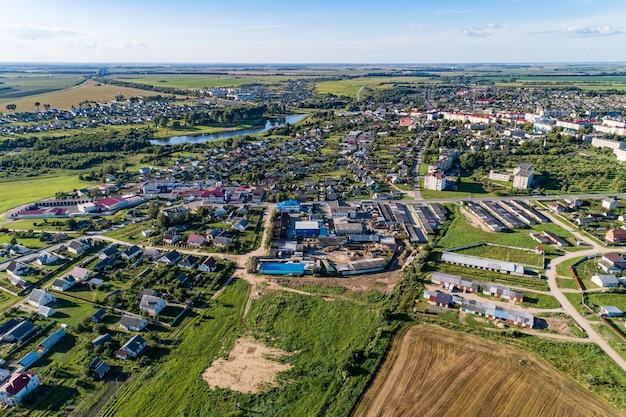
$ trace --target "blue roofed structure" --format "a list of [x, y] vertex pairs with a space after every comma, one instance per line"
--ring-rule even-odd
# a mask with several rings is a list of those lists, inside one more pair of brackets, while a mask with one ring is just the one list
[[40, 357], [36, 352], [32, 351], [31, 351], [23, 357], [23, 358], [18, 361], [18, 364], [22, 366], [22, 371], [24, 371], [37, 361]]
[[263, 274], [274, 275], [303, 275], [305, 272], [305, 264], [301, 263], [290, 264], [284, 263], [271, 263], [267, 262], [265, 263], [261, 263], [259, 268], [259, 272]]
[[288, 200], [280, 202], [278, 202], [276, 207], [278, 212], [283, 212], [300, 213], [301, 209], [301, 206], [299, 201], [295, 200]]

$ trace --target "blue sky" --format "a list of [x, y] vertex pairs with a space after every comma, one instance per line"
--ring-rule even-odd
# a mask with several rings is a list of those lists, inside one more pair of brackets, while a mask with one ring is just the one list
[[160, 0], [109, 0], [100, 2], [55, 0], [2, 1], [0, 16], [0, 62], [124, 62], [147, 63], [417, 63], [626, 61], [626, 2], [622, 0], [451, 0], [429, 1], [311, 0], [304, 2], [296, 0], [195, 0], [164, 1]]

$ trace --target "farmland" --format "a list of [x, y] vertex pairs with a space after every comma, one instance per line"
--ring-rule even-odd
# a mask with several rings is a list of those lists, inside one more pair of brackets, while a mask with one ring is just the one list
[[17, 105], [17, 111], [30, 111], [35, 110], [34, 102], [50, 104], [51, 108], [62, 109], [68, 109], [72, 107], [79, 107], [79, 103], [85, 101], [112, 101], [119, 93], [125, 97], [154, 95], [154, 93], [144, 90], [113, 85], [99, 83], [90, 80], [80, 84], [55, 91], [32, 95], [26, 97], [16, 98], [0, 98], [0, 104], [7, 104], [9, 103]]
[[566, 416], [570, 417], [609, 416], [621, 416], [620, 412], [612, 408], [581, 386], [557, 372], [539, 358], [525, 352], [474, 337], [434, 327], [422, 325], [412, 327], [394, 342], [386, 362], [356, 408], [353, 416], [387, 416], [410, 415], [430, 417], [463, 415], [480, 416]]
[[[0, 103], [32, 95], [48, 93], [48, 92], [60, 90], [74, 86], [84, 81], [84, 77], [76, 75], [42, 74], [7, 73], [0, 76]], [[30, 101], [28, 107], [23, 108], [30, 110], [34, 109], [33, 101]]]
[[112, 77], [117, 81], [137, 83], [151, 86], [187, 89], [215, 88], [228, 87], [239, 87], [243, 85], [254, 84], [270, 84], [293, 79], [299, 77], [277, 76], [264, 75], [254, 76], [246, 75], [242, 76], [222, 75], [224, 76], [208, 75], [168, 75], [132, 76], [118, 76]]
[[388, 89], [399, 83], [406, 84], [425, 84], [430, 80], [426, 77], [366, 77], [364, 78], [357, 78], [333, 81], [325, 81], [317, 83], [316, 89], [319, 94], [327, 94], [342, 95], [351, 97], [355, 97], [358, 90], [362, 87], [377, 89]]

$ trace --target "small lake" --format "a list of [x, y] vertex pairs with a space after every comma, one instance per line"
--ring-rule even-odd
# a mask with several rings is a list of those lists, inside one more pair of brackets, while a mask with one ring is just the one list
[[159, 139], [151, 140], [150, 143], [154, 145], [174, 145], [186, 143], [201, 143], [209, 141], [223, 139], [231, 137], [261, 133], [269, 130], [273, 128], [283, 126], [287, 123], [294, 124], [306, 118], [309, 114], [297, 114], [280, 118], [268, 119], [264, 127], [260, 127], [256, 128], [239, 130], [228, 131], [219, 133], [192, 135], [173, 136], [167, 139]]

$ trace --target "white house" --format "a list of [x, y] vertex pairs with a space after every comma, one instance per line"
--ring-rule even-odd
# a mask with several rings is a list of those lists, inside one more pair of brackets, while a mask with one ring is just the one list
[[45, 290], [35, 288], [32, 290], [27, 299], [27, 303], [33, 306], [38, 308], [38, 307], [47, 305], [53, 303], [56, 299], [52, 294]]
[[609, 274], [605, 275], [596, 275], [592, 276], [591, 281], [600, 287], [617, 287], [619, 283], [615, 275]]
[[7, 267], [6, 270], [9, 274], [15, 277], [20, 277], [29, 273], [30, 271], [30, 267], [24, 263], [15, 261], [11, 261]]
[[216, 259], [212, 257], [208, 257], [198, 268], [199, 271], [206, 272], [214, 272], [217, 268], [217, 263]]
[[610, 198], [606, 198], [602, 200], [602, 207], [605, 209], [610, 210], [614, 209], [618, 207], [618, 202], [614, 199]]
[[24, 397], [35, 390], [40, 384], [39, 376], [37, 374], [25, 372], [15, 372], [5, 384], [0, 387], [0, 403], [4, 404], [8, 406], [13, 406], [22, 401]]
[[115, 352], [115, 356], [120, 359], [126, 360], [127, 359], [137, 357], [146, 346], [146, 342], [140, 335], [135, 335], [119, 349], [119, 350]]
[[69, 275], [67, 277], [63, 278], [58, 278], [53, 281], [52, 285], [52, 289], [63, 292], [74, 286], [76, 283], [76, 281], [73, 276]]
[[153, 296], [144, 294], [141, 299], [139, 307], [142, 312], [146, 312], [150, 315], [158, 315], [167, 305], [166, 301], [161, 298], [157, 296]]
[[90, 275], [93, 271], [92, 271], [88, 269], [76, 266], [70, 271], [68, 275], [72, 276], [75, 280], [77, 282], [83, 282], [87, 281]]
[[47, 252], [42, 252], [37, 258], [35, 262], [37, 264], [41, 266], [43, 266], [50, 265], [58, 261], [58, 257], [55, 255], [51, 253]]
[[144, 319], [136, 317], [126, 315], [122, 315], [119, 323], [120, 327], [130, 331], [136, 331], [138, 332], [142, 330], [147, 326], [147, 321]]
[[131, 260], [141, 255], [142, 253], [141, 249], [138, 245], [134, 245], [127, 248], [127, 249], [122, 252], [122, 258], [126, 260]]
[[70, 243], [67, 248], [68, 252], [79, 255], [83, 253], [88, 250], [90, 246], [82, 241], [77, 241], [75, 240], [71, 242]]
[[610, 317], [620, 317], [623, 315], [623, 311], [618, 308], [614, 306], [601, 306], [600, 309], [600, 313], [601, 317], [602, 315]]

